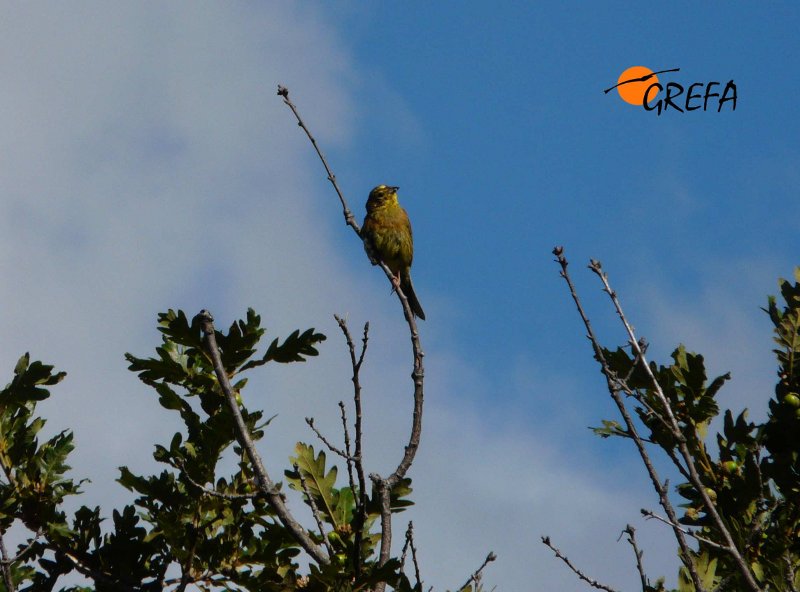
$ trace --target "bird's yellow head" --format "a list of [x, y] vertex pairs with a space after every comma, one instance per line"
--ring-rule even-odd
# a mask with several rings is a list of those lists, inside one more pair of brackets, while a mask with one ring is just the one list
[[370, 193], [366, 204], [366, 208], [368, 212], [390, 205], [395, 205], [398, 203], [397, 192], [399, 187], [393, 186], [379, 185], [373, 189]]

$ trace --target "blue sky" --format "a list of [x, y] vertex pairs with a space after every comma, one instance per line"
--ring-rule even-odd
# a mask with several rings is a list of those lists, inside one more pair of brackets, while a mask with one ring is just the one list
[[[366, 107], [353, 144], [333, 153], [354, 184], [396, 183], [415, 224], [417, 251], [414, 273], [421, 291], [455, 298], [455, 307], [444, 301], [436, 316], [450, 316], [448, 336], [479, 368], [507, 377], [519, 355], [535, 357], [538, 366], [564, 374], [593, 367], [588, 359], [575, 359], [582, 336], [549, 253], [554, 245], [565, 245], [577, 275], [589, 257], [601, 258], [647, 336], [669, 319], [653, 319], [652, 293], [689, 314], [699, 301], [714, 307], [708, 291], [723, 288], [730, 300], [740, 300], [743, 314], [767, 327], [758, 310], [777, 276], [790, 274], [797, 245], [797, 142], [799, 122], [790, 105], [800, 86], [787, 72], [786, 56], [797, 54], [798, 8], [788, 3], [726, 7], [681, 2], [655, 9], [623, 3], [503, 3], [490, 9], [481, 3], [443, 3], [415, 6], [381, 4], [367, 11], [352, 9], [338, 20], [367, 78], [353, 88]], [[736, 111], [651, 114], [623, 103], [615, 93], [601, 93], [630, 65], [647, 65], [653, 69], [682, 68], [666, 79], [683, 83], [735, 80], [739, 94]], [[381, 96], [386, 85], [403, 98], [396, 118], [377, 107], [396, 105]], [[515, 400], [533, 414], [541, 401], [534, 395]], [[655, 351], [666, 353], [684, 336], [674, 334]], [[595, 322], [615, 320], [601, 308]], [[597, 285], [584, 273], [585, 285], [590, 291]]]
[[[354, 329], [369, 319], [373, 337], [365, 372], [369, 469], [381, 471], [395, 463], [404, 443], [410, 411], [409, 353], [397, 301], [348, 228], [318, 160], [274, 90], [284, 83], [320, 143], [359, 219], [369, 190], [379, 183], [396, 184], [415, 228], [414, 282], [429, 319], [420, 325], [426, 356], [427, 410], [422, 448], [413, 472], [418, 504], [413, 510], [425, 581], [440, 591], [461, 584], [491, 548], [500, 556], [486, 577], [501, 590], [584, 590], [537, 540], [546, 533], [593, 576], [620, 588], [637, 586], [630, 550], [615, 539], [628, 522], [639, 527], [650, 575], [675, 578], [674, 546], [663, 527], [639, 520], [639, 508], [657, 505], [633, 453], [620, 443], [600, 441], [585, 428], [614, 413], [550, 250], [563, 244], [595, 327], [610, 347], [625, 339], [586, 265], [590, 257], [602, 260], [635, 326], [661, 360], [680, 342], [706, 355], [710, 374], [732, 371], [734, 380], [721, 396], [722, 406], [749, 407], [761, 418], [774, 375], [768, 318], [758, 309], [798, 262], [800, 124], [795, 105], [800, 83], [791, 68], [799, 50], [800, 7], [791, 2], [634, 4], [625, 2], [479, 3], [151, 3], [116, 5], [90, 1], [67, 8], [29, 4], [6, 7], [0, 29], [0, 121], [0, 264], [3, 268], [0, 363], [8, 375], [24, 350], [71, 373], [43, 409], [52, 431], [70, 427], [76, 434], [75, 472], [92, 477], [84, 502], [110, 508], [129, 499], [112, 481], [120, 464], [153, 471], [152, 444], [165, 442], [178, 426], [124, 367], [123, 352], [145, 355], [157, 344], [156, 313], [171, 307], [193, 313], [208, 307], [223, 326], [253, 306], [275, 336], [313, 325], [330, 336], [318, 359], [302, 367], [273, 369], [251, 380], [253, 404], [279, 415], [264, 443], [272, 471], [279, 474], [298, 437], [309, 439], [303, 416], [336, 434], [338, 400], [348, 396], [347, 358], [331, 315], [347, 314]], [[602, 92], [630, 65], [682, 69], [668, 79], [683, 83], [735, 80], [738, 91], [737, 111], [651, 114]]]

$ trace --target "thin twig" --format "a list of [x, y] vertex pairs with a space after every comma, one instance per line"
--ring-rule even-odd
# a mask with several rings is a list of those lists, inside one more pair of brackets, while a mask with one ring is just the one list
[[491, 562], [495, 561], [498, 558], [494, 552], [490, 551], [487, 555], [481, 566], [478, 568], [458, 590], [462, 590], [474, 582], [476, 585], [476, 591], [479, 584], [482, 576], [482, 572], [487, 565]]
[[244, 421], [231, 384], [223, 365], [216, 339], [212, 316], [207, 310], [203, 310], [196, 316], [200, 321], [206, 344], [207, 352], [211, 358], [218, 382], [227, 400], [235, 421], [236, 429], [235, 433], [237, 440], [245, 451], [256, 475], [259, 488], [265, 495], [269, 504], [283, 524], [302, 548], [317, 562], [324, 565], [328, 564], [330, 560], [319, 546], [315, 544], [303, 527], [297, 522], [285, 504], [282, 496], [269, 476], [257, 451]]
[[417, 557], [417, 552], [413, 536], [413, 522], [409, 521], [408, 527], [406, 531], [404, 548], [403, 549], [403, 556], [401, 560], [401, 567], [405, 562], [406, 549], [410, 547], [413, 567], [414, 567], [416, 584], [415, 588], [421, 589], [421, 583], [422, 585]]
[[402, 549], [400, 561], [400, 566], [401, 570], [404, 568], [408, 549], [410, 544], [410, 540], [408, 536], [408, 530], [406, 533], [406, 538]]
[[323, 522], [318, 508], [302, 472], [300, 470], [298, 464], [294, 463], [293, 467], [295, 471], [299, 476], [301, 486], [308, 502], [320, 533], [320, 536], [327, 548], [330, 556], [334, 556], [335, 552], [324, 530]]
[[364, 359], [368, 344], [369, 336], [369, 322], [366, 322], [363, 329], [362, 340], [362, 346], [358, 361], [355, 366], [359, 371], [364, 360]]
[[283, 102], [291, 109], [297, 120], [298, 124], [304, 131], [314, 147], [327, 173], [328, 178], [338, 195], [343, 209], [346, 223], [354, 229], [356, 233], [360, 236], [361, 232], [354, 216], [347, 206], [346, 202], [333, 173], [325, 157], [312, 134], [301, 118], [296, 107], [289, 98], [289, 90], [279, 84], [277, 94], [283, 98]]
[[[611, 370], [589, 320], [584, 310], [567, 269], [569, 264], [563, 253], [563, 247], [557, 247], [552, 251], [561, 268], [560, 274], [567, 284], [571, 295], [586, 329], [588, 338], [592, 345], [595, 357], [601, 365], [601, 369], [607, 381], [607, 387], [625, 423], [629, 435], [636, 447], [648, 473], [652, 484], [659, 498], [660, 504], [672, 522], [678, 524], [677, 516], [668, 496], [668, 490], [661, 482], [660, 478], [650, 458], [642, 438], [639, 434], [635, 424], [615, 384], [616, 376]], [[691, 550], [681, 529], [673, 528], [673, 532], [681, 549], [680, 558], [687, 569], [697, 592], [704, 592], [704, 588], [696, 568]]]
[[221, 492], [207, 488], [193, 479], [188, 473], [183, 465], [179, 463], [175, 463], [175, 466], [181, 471], [181, 475], [193, 486], [205, 494], [211, 496], [231, 501], [244, 500], [242, 499], [251, 500], [261, 495], [261, 491], [249, 494], [231, 494]]
[[[14, 557], [7, 559], [2, 559], [2, 564], [9, 565], [14, 563], [20, 560], [32, 549], [34, 545], [43, 534], [41, 529], [35, 532], [34, 535], [25, 547], [18, 552]], [[0, 537], [0, 544], [2, 544], [2, 537]]]
[[628, 524], [623, 532], [623, 533], [627, 534], [627, 540], [632, 547], [633, 548], [636, 560], [637, 570], [639, 574], [642, 587], [642, 592], [647, 592], [649, 585], [648, 579], [645, 573], [642, 561], [643, 552], [638, 547], [635, 537], [635, 529], [632, 525]]
[[688, 481], [690, 480], [690, 474], [683, 465], [680, 460], [675, 453], [674, 449], [668, 449], [664, 448], [667, 455], [672, 461], [674, 465], [685, 479]]
[[314, 425], [314, 418], [305, 417], [305, 421], [314, 432], [317, 436], [326, 446], [330, 451], [338, 455], [348, 461], [354, 460], [348, 455], [348, 453], [332, 444]]
[[[688, 448], [686, 437], [683, 433], [673, 413], [671, 406], [658, 381], [653, 373], [632, 327], [625, 316], [616, 293], [610, 286], [607, 274], [602, 271], [602, 267], [599, 261], [591, 260], [589, 267], [600, 279], [604, 286], [604, 290], [609, 296], [622, 323], [629, 337], [629, 343], [640, 360], [640, 366], [646, 373], [656, 394], [664, 407], [670, 426], [670, 430], [677, 443], [678, 449], [689, 473], [690, 481], [702, 498], [705, 507], [725, 541], [725, 551], [732, 556], [748, 586], [753, 592], [760, 592], [760, 588], [747, 563], [736, 546], [732, 535], [717, 510], [700, 478], [695, 465], [694, 458]], [[670, 517], [671, 522], [676, 522]]]
[[[363, 332], [362, 349], [361, 353], [357, 357], [354, 341], [345, 320], [341, 317], [333, 315], [346, 340], [351, 361], [354, 405], [355, 411], [355, 447], [353, 459], [358, 480], [358, 496], [356, 500], [356, 520], [354, 537], [353, 562], [356, 577], [360, 576], [362, 559], [361, 549], [364, 533], [364, 527], [366, 520], [366, 507], [368, 502], [366, 478], [362, 458], [362, 440], [363, 436], [362, 421], [362, 404], [360, 378], [360, 372], [367, 346], [368, 339], [369, 323], [365, 323]], [[343, 422], [344, 420], [344, 406], [342, 405]]]
[[339, 401], [344, 438], [346, 457], [346, 461], [348, 473], [348, 480], [351, 491], [355, 494], [356, 490], [354, 478], [354, 462], [351, 453], [351, 446], [345, 405], [343, 401]]
[[597, 589], [604, 590], [607, 592], [617, 592], [616, 590], [597, 581], [587, 576], [576, 567], [572, 563], [569, 558], [562, 554], [561, 551], [552, 544], [548, 536], [542, 536], [541, 538], [542, 542], [552, 550], [556, 556], [564, 562], [579, 578], [587, 583], [591, 586]]
[[707, 538], [699, 535], [693, 531], [682, 527], [678, 524], [673, 524], [667, 519], [654, 513], [654, 512], [642, 508], [640, 511], [645, 518], [654, 519], [674, 528], [679, 528], [683, 533], [708, 546], [723, 551], [727, 551], [726, 547]]

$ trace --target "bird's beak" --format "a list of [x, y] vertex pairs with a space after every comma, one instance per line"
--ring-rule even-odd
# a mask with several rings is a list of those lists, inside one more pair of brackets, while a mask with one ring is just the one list
[[399, 187], [395, 186], [390, 188], [395, 192], [397, 192], [399, 189]]

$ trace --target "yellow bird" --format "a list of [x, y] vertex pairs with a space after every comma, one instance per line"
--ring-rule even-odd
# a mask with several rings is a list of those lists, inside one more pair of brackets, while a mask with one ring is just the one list
[[372, 190], [366, 203], [367, 212], [362, 228], [362, 238], [365, 242], [365, 248], [370, 258], [376, 257], [388, 267], [395, 276], [394, 282], [407, 298], [412, 312], [421, 319], [425, 321], [425, 315], [413, 288], [410, 272], [413, 256], [413, 242], [412, 229], [407, 213], [399, 204], [397, 194], [398, 187], [379, 185]]

